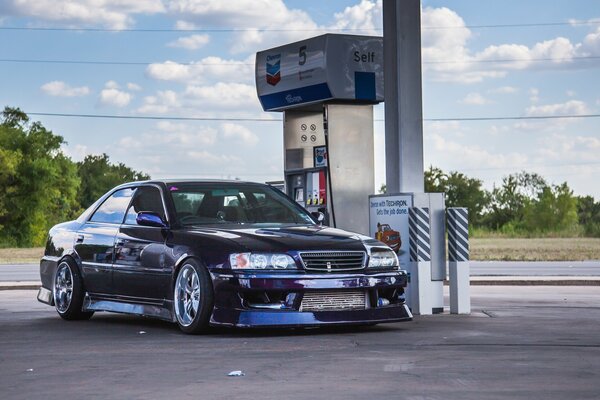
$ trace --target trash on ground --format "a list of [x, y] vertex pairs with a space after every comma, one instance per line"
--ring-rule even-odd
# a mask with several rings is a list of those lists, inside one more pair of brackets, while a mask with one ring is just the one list
[[237, 370], [235, 371], [231, 371], [228, 375], [228, 376], [233, 377], [241, 376], [245, 376], [245, 375], [241, 370]]
[[141, 330], [143, 331], [139, 331], [139, 334], [145, 334], [148, 332]]

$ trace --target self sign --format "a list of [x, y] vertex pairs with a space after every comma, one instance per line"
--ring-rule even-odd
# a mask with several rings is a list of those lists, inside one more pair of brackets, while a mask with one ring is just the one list
[[374, 62], [375, 60], [375, 52], [363, 53], [362, 54], [358, 51], [356, 51], [352, 54], [354, 55], [353, 60], [356, 62]]

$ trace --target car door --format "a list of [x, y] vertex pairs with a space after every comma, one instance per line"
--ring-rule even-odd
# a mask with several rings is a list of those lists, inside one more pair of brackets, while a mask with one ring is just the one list
[[114, 249], [115, 239], [126, 212], [128, 206], [135, 192], [135, 188], [125, 188], [116, 191], [103, 202], [77, 232], [74, 248], [81, 260], [82, 266], [82, 273], [86, 290], [91, 293], [108, 295], [112, 294], [112, 266], [114, 259]]
[[115, 295], [125, 300], [130, 299], [134, 301], [161, 301], [166, 298], [170, 289], [171, 275], [171, 269], [165, 266], [164, 261], [165, 243], [168, 230], [164, 228], [138, 225], [136, 221], [137, 214], [142, 211], [157, 213], [167, 223], [167, 218], [161, 190], [158, 186], [146, 185], [138, 188], [127, 211], [124, 223], [120, 227], [116, 237], [115, 246], [115, 259], [113, 267], [113, 280]]

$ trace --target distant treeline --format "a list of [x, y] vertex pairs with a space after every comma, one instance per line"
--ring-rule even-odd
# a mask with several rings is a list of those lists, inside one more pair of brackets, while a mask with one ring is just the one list
[[65, 144], [63, 137], [54, 134], [37, 122], [31, 122], [28, 116], [20, 110], [7, 107], [3, 111], [0, 121], [0, 247], [27, 246], [39, 246], [44, 244], [48, 230], [54, 224], [74, 218], [112, 187], [128, 181], [149, 179], [148, 175], [131, 169], [123, 164], [111, 164], [106, 154], [86, 156], [82, 162], [74, 162], [61, 151], [61, 145]]
[[[133, 170], [122, 163], [112, 164], [106, 154], [86, 156], [82, 162], [74, 162], [61, 151], [61, 145], [65, 144], [62, 137], [54, 134], [37, 122], [30, 122], [28, 116], [20, 110], [6, 107], [0, 119], [0, 247], [43, 246], [49, 228], [57, 223], [74, 218], [112, 187], [124, 182], [149, 179], [149, 175]], [[490, 191], [483, 189], [481, 180], [469, 177], [459, 172], [444, 173], [440, 168], [430, 167], [425, 174], [425, 187], [427, 192], [446, 192], [446, 207], [468, 207], [471, 228], [479, 234], [496, 234], [512, 236], [589, 236], [600, 237], [600, 203], [590, 196], [575, 196], [567, 184], [550, 185], [539, 174], [522, 172], [504, 177], [501, 184]]]
[[[592, 196], [575, 196], [566, 182], [558, 185], [549, 184], [545, 179], [536, 173], [521, 172], [505, 176], [501, 183], [489, 191], [482, 188], [483, 182], [478, 179], [469, 177], [462, 173], [454, 171], [448, 173], [432, 166], [425, 172], [425, 192], [444, 192], [446, 196], [446, 207], [468, 207], [470, 229], [478, 235], [497, 235], [521, 237], [560, 236], [583, 236], [600, 237], [600, 202], [596, 202]], [[385, 193], [385, 185], [380, 190]]]

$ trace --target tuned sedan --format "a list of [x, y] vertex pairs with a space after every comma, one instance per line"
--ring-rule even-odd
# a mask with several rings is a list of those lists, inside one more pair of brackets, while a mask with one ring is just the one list
[[397, 256], [387, 245], [368, 237], [320, 225], [319, 220], [278, 190], [266, 185], [235, 181], [177, 181], [166, 180], [129, 183], [116, 187], [103, 196], [76, 220], [57, 225], [51, 229], [40, 267], [42, 285], [38, 294], [38, 301], [54, 306], [61, 317], [67, 320], [88, 319], [97, 311], [127, 313], [159, 318], [177, 323], [184, 333], [199, 333], [211, 326], [262, 327], [291, 327], [342, 324], [372, 324], [409, 320], [413, 317], [403, 299], [408, 276], [399, 267]]

